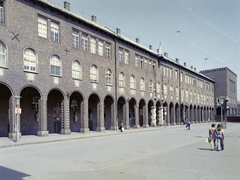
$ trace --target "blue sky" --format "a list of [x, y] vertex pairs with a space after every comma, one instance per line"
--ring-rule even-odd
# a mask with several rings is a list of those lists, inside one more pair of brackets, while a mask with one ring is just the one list
[[[154, 50], [158, 49], [161, 41], [161, 47], [163, 52], [167, 52], [172, 59], [178, 58], [182, 65], [185, 61], [188, 67], [193, 66], [199, 71], [201, 70], [225, 67], [229, 68], [238, 75], [238, 100], [240, 100], [240, 41], [240, 0], [162, 0], [67, 0], [70, 4], [70, 10], [86, 18], [90, 19], [92, 15], [96, 15], [98, 23], [107, 27], [115, 31], [116, 28], [120, 28], [122, 35], [134, 41], [139, 38], [141, 44], [147, 47], [152, 44]], [[50, 0], [53, 2], [62, 6], [65, 0]], [[208, 58], [207, 61], [203, 59]]]

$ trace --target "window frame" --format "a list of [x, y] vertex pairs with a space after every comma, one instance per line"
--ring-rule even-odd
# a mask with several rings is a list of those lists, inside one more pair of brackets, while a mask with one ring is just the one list
[[[58, 77], [62, 76], [62, 62], [59, 56], [55, 54], [53, 54], [50, 58], [50, 74], [53, 76], [60, 76]], [[56, 71], [56, 73], [52, 73], [54, 72], [52, 71]], [[54, 60], [53, 57], [56, 57]], [[58, 75], [57, 73], [58, 71], [59, 73]], [[58, 62], [56, 61], [57, 59], [58, 61]], [[56, 69], [57, 68], [59, 69]]]
[[60, 42], [60, 36], [59, 31], [60, 33], [60, 27], [59, 23], [55, 22], [56, 21], [51, 21], [50, 28], [50, 32], [51, 36], [50, 36], [52, 41], [55, 42]]
[[77, 60], [73, 60], [72, 63], [72, 79], [74, 79], [81, 80], [82, 78], [82, 68], [81, 63]]
[[[29, 72], [37, 72], [37, 54], [35, 50], [31, 48], [25, 48], [25, 50], [23, 52], [23, 70]], [[33, 60], [32, 58], [31, 60], [31, 56], [34, 56]], [[24, 68], [27, 67], [28, 67], [28, 69]], [[29, 52], [26, 52], [27, 51]]]
[[4, 57], [2, 59], [3, 64], [2, 65], [0, 60], [0, 67], [7, 67], [7, 49], [4, 43], [0, 41], [0, 57]]

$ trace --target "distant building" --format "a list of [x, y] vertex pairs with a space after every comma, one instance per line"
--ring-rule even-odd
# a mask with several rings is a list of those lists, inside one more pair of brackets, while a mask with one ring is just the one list
[[237, 115], [240, 116], [240, 101], [238, 101], [237, 106], [238, 112], [237, 110]]
[[223, 110], [224, 112], [223, 113], [227, 116], [237, 116], [238, 109], [237, 100], [237, 75], [227, 67], [222, 67], [224, 68], [220, 68], [205, 70], [199, 72], [209, 77], [215, 81], [214, 100], [216, 112], [216, 116], [221, 114], [218, 100], [222, 98], [225, 99], [226, 103], [224, 106]]

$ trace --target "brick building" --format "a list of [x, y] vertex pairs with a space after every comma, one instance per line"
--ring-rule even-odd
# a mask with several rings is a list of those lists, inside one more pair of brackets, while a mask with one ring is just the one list
[[[182, 66], [177, 59], [170, 59], [167, 53], [162, 54], [153, 51], [151, 45], [147, 48], [140, 45], [138, 37], [134, 42], [121, 35], [121, 30], [116, 28], [116, 33], [105, 27], [99, 25], [94, 15], [90, 21], [70, 11], [70, 3], [64, 2], [64, 8], [47, 0], [0, 0], [0, 125], [0, 136], [15, 137], [16, 121], [19, 117], [20, 123], [19, 130], [22, 135], [34, 135], [45, 136], [51, 133], [68, 134], [72, 132], [79, 132], [115, 130], [120, 120], [124, 120], [126, 129], [162, 125], [178, 125], [186, 117], [193, 123], [201, 123], [214, 118], [214, 80], [200, 73], [196, 72], [196, 68], [188, 68], [185, 62]], [[20, 103], [16, 102], [20, 97]]]
[[227, 67], [222, 67], [224, 68], [220, 68], [205, 70], [199, 72], [209, 77], [215, 81], [215, 90], [214, 95], [215, 93], [215, 103], [216, 115], [221, 115], [218, 101], [219, 97], [222, 97], [227, 101], [225, 106], [223, 109], [225, 116], [226, 117], [233, 116], [237, 116], [237, 110], [238, 112], [237, 103], [237, 75]]

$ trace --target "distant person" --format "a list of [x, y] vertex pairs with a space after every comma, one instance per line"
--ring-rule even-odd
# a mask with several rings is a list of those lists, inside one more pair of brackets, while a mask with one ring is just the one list
[[218, 123], [216, 130], [216, 149], [217, 151], [222, 150], [224, 150], [224, 130], [223, 130], [221, 125], [219, 124]]
[[185, 124], [186, 122], [186, 127], [189, 131], [190, 130], [191, 122], [190, 124], [190, 120], [189, 122], [187, 118]]
[[211, 151], [215, 150], [216, 146], [216, 126], [214, 123], [210, 126], [212, 127], [209, 129], [209, 139], [211, 140], [210, 145]]
[[121, 121], [120, 122], [120, 123], [119, 129], [122, 133], [124, 129], [124, 124], [123, 120]]
[[186, 124], [185, 123], [184, 119], [181, 120], [182, 125]]

